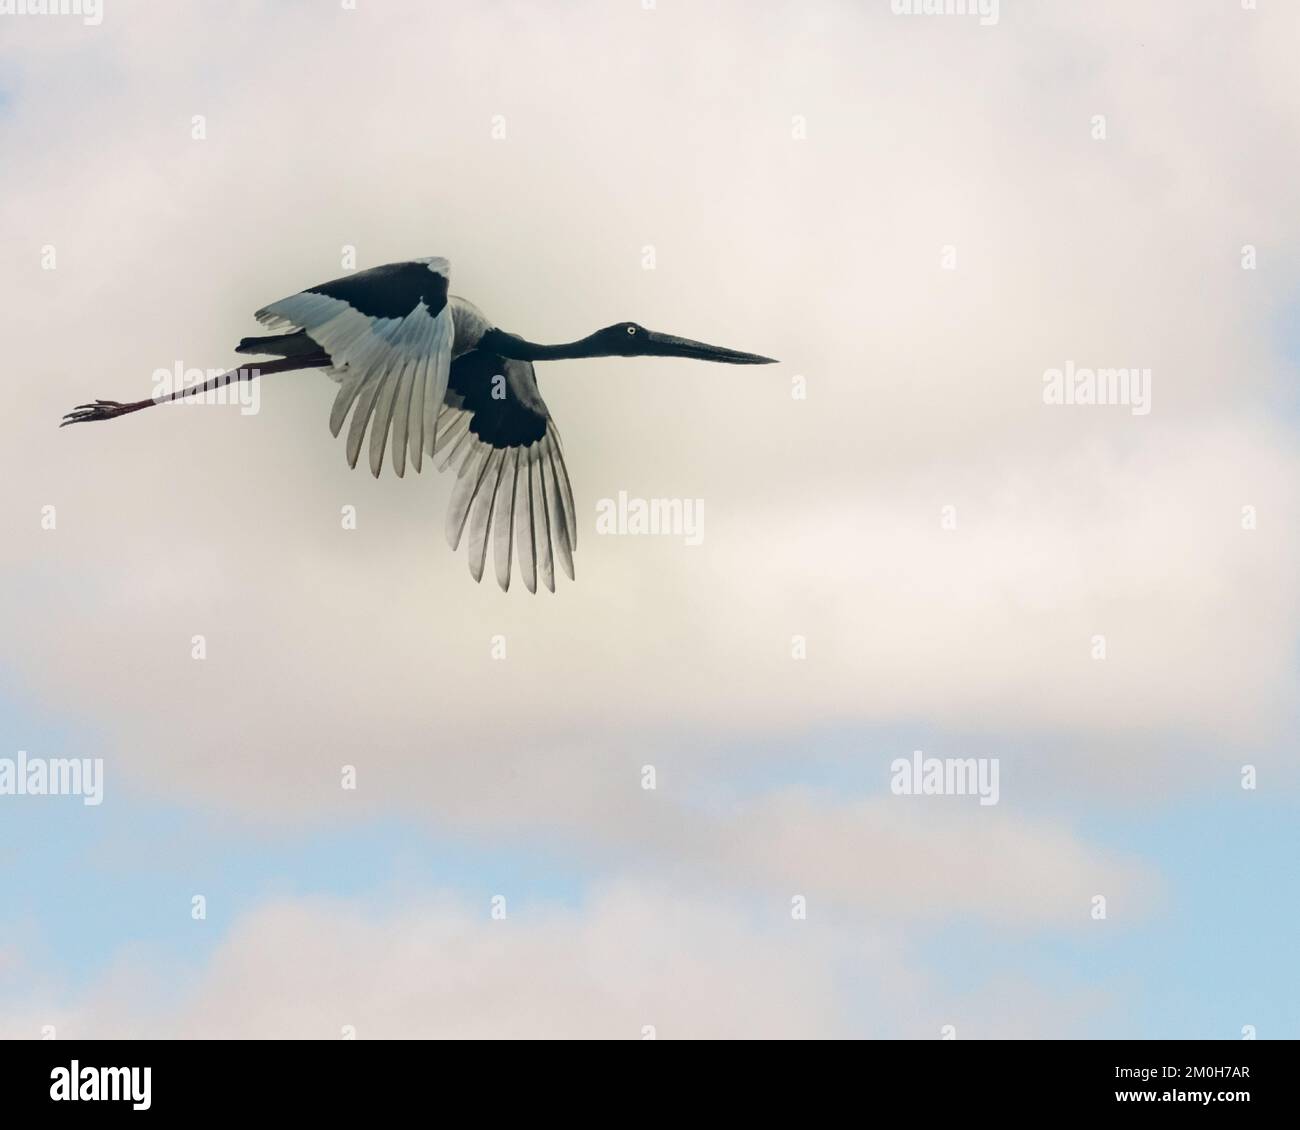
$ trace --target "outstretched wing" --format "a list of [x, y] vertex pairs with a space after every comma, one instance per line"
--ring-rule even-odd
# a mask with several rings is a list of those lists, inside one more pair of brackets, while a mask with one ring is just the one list
[[445, 530], [454, 550], [468, 532], [469, 568], [476, 581], [481, 581], [490, 541], [499, 585], [508, 590], [512, 557], [517, 556], [524, 582], [531, 593], [536, 591], [538, 573], [549, 590], [554, 591], [554, 562], [556, 558], [571, 580], [574, 576], [572, 555], [576, 547], [576, 519], [573, 496], [558, 432], [538, 391], [532, 364], [473, 349], [452, 362], [446, 404], [438, 423], [437, 448], [447, 452], [439, 468], [459, 467]]
[[447, 393], [454, 331], [448, 300], [449, 264], [445, 258], [428, 258], [370, 268], [314, 287], [271, 304], [256, 313], [257, 320], [270, 329], [301, 329], [331, 357], [331, 373], [341, 384], [330, 417], [331, 432], [337, 436], [349, 411], [354, 407], [346, 441], [349, 464], [355, 467], [368, 424], [370, 428], [369, 461], [372, 473], [378, 477], [391, 431], [393, 469], [402, 476], [408, 449], [414, 470], [420, 471], [422, 453], [434, 454], [437, 415]]

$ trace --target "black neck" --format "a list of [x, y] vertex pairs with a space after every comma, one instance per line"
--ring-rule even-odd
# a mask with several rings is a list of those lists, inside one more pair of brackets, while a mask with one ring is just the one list
[[490, 351], [508, 358], [527, 361], [556, 360], [610, 356], [615, 355], [602, 350], [595, 340], [595, 335], [573, 342], [550, 345], [531, 342], [517, 335], [493, 328], [484, 333], [478, 345], [479, 349]]

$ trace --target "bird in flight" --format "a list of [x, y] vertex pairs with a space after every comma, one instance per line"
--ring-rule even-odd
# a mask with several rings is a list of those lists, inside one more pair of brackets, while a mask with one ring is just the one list
[[370, 268], [313, 287], [262, 308], [254, 316], [272, 334], [242, 339], [235, 352], [276, 358], [226, 372], [201, 384], [137, 402], [98, 400], [67, 413], [61, 425], [111, 419], [162, 403], [215, 390], [231, 382], [283, 371], [322, 368], [339, 386], [330, 416], [330, 430], [337, 437], [351, 412], [346, 438], [347, 461], [354, 468], [369, 430], [368, 459], [372, 473], [378, 478], [387, 445], [395, 473], [402, 477], [407, 459], [418, 473], [424, 458], [440, 458], [439, 470], [458, 467], [445, 529], [453, 551], [468, 534], [468, 563], [475, 581], [481, 581], [491, 543], [497, 580], [503, 590], [509, 587], [513, 557], [530, 592], [536, 592], [538, 575], [553, 593], [555, 560], [572, 580], [577, 531], [573, 494], [556, 427], [538, 390], [533, 361], [604, 357], [663, 356], [737, 364], [767, 364], [773, 359], [652, 331], [632, 322], [616, 323], [569, 344], [538, 344], [494, 327], [474, 304], [448, 293], [450, 269], [447, 259], [432, 257]]

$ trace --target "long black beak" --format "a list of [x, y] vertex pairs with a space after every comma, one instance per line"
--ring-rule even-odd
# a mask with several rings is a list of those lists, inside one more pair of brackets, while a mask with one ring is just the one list
[[774, 358], [743, 352], [654, 331], [646, 331], [641, 347], [645, 355], [679, 357], [734, 364], [760, 364], [777, 363]]

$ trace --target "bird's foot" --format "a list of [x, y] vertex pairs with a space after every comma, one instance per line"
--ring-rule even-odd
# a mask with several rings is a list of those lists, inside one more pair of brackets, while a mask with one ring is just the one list
[[61, 422], [60, 427], [75, 423], [111, 419], [135, 410], [136, 405], [108, 400], [97, 400], [92, 404], [78, 405], [74, 410], [66, 414]]

